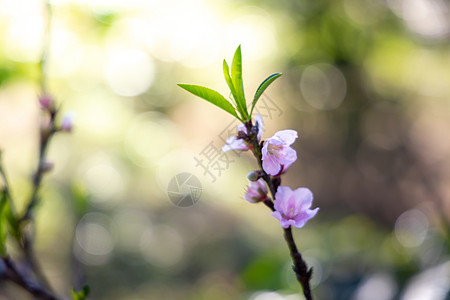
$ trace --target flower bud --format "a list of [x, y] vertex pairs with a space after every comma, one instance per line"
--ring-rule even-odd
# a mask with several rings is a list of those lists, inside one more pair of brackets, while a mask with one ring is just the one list
[[42, 109], [46, 110], [50, 110], [54, 109], [54, 100], [52, 96], [48, 94], [43, 94], [43, 95], [39, 97], [39, 102], [41, 106]]
[[73, 128], [73, 121], [75, 117], [73, 113], [69, 113], [64, 116], [60, 127], [61, 131], [67, 132], [71, 132]]
[[254, 182], [261, 178], [262, 174], [263, 173], [259, 170], [255, 171], [253, 171], [249, 173], [248, 173], [247, 177], [249, 181]]
[[268, 190], [263, 179], [258, 179], [257, 181], [251, 182], [246, 193], [244, 197], [248, 201], [252, 203], [257, 203], [265, 200], [267, 197]]

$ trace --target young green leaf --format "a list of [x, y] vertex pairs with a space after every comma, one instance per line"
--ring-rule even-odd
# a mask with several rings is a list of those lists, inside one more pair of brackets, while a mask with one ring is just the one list
[[257, 102], [263, 93], [271, 83], [275, 81], [276, 79], [282, 75], [282, 73], [275, 73], [271, 75], [262, 82], [256, 91], [254, 97], [251, 108], [250, 115], [251, 117], [254, 108]]
[[242, 118], [245, 120], [249, 119], [244, 92], [242, 74], [242, 61], [241, 46], [239, 45], [235, 52], [232, 63], [231, 70], [231, 77], [235, 92], [236, 92], [236, 96], [235, 101], [236, 99], [237, 108], [240, 113]]
[[71, 292], [72, 296], [72, 299], [75, 300], [85, 300], [89, 294], [90, 292], [90, 288], [88, 285], [84, 285], [81, 291], [77, 292], [76, 292], [73, 288]]
[[225, 79], [235, 101], [237, 103], [236, 99], [237, 99], [236, 91], [235, 90], [230, 74], [229, 67], [225, 59], [223, 61], [223, 71]]
[[211, 89], [204, 87], [196, 85], [184, 84], [177, 84], [182, 88], [195, 95], [206, 100], [211, 103], [221, 108], [240, 120], [241, 120], [236, 113], [235, 109], [230, 102], [227, 101], [222, 95], [215, 91]]

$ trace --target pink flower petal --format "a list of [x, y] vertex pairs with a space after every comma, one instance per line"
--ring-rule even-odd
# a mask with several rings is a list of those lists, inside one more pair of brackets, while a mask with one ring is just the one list
[[304, 211], [310, 208], [312, 204], [313, 200], [313, 195], [311, 191], [307, 188], [299, 188], [294, 191], [295, 196], [297, 199], [301, 199], [301, 205], [300, 209]]
[[277, 175], [280, 171], [281, 167], [279, 163], [271, 156], [273, 155], [267, 155], [265, 158], [263, 154], [263, 160], [262, 164], [264, 171], [268, 174], [273, 175]]
[[283, 219], [281, 215], [278, 211], [276, 211], [270, 214], [270, 215], [274, 217], [278, 220], [281, 221]]
[[263, 145], [263, 148], [261, 150], [262, 156], [263, 161], [264, 159], [268, 154], [268, 143], [266, 140]]
[[289, 147], [285, 147], [278, 157], [278, 160], [280, 164], [286, 165], [290, 165], [297, 160], [297, 155], [295, 150]]
[[306, 224], [308, 220], [312, 219], [317, 213], [319, 209], [320, 208], [316, 208], [313, 210], [307, 210], [295, 218], [295, 225], [297, 228], [301, 228]]
[[242, 139], [239, 139], [235, 136], [231, 136], [226, 140], [226, 144], [222, 147], [222, 151], [225, 152], [232, 150], [248, 150], [249, 148], [246, 144]]
[[307, 221], [314, 217], [320, 208], [309, 209], [312, 203], [313, 197], [312, 192], [307, 188], [299, 188], [293, 191], [288, 186], [279, 186], [275, 198], [274, 204], [275, 212], [271, 215], [279, 220], [282, 227], [286, 228], [293, 225], [299, 228], [303, 227]]
[[292, 164], [293, 163], [291, 163], [283, 165], [283, 167], [281, 173], [282, 174], [284, 174], [287, 170]]
[[298, 137], [297, 132], [294, 130], [287, 129], [287, 130], [278, 131], [275, 135], [274, 137], [275, 137], [279, 139], [285, 143], [287, 145], [291, 145]]
[[241, 123], [241, 125], [240, 123], [237, 127], [237, 131], [239, 131], [237, 132], [242, 131], [246, 134], [248, 133], [247, 130], [246, 126], [245, 125]]
[[282, 219], [280, 223], [282, 224], [280, 225], [284, 228], [287, 228], [292, 225], [296, 226], [295, 225], [295, 220], [289, 219]]
[[279, 186], [276, 193], [275, 198], [276, 199], [275, 204], [275, 209], [278, 211], [285, 211], [287, 210], [287, 206], [288, 200], [292, 194], [292, 190], [289, 187], [285, 186]]

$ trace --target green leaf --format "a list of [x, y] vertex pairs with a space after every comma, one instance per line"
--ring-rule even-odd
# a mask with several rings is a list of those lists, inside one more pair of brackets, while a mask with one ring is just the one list
[[268, 87], [271, 83], [275, 81], [276, 79], [282, 75], [282, 73], [274, 73], [265, 79], [260, 85], [256, 91], [254, 97], [252, 104], [250, 115], [252, 115], [253, 110], [256, 105], [257, 102], [263, 93]]
[[244, 92], [242, 74], [242, 61], [241, 46], [239, 45], [235, 52], [232, 63], [231, 70], [231, 77], [235, 92], [236, 92], [236, 96], [235, 101], [236, 99], [237, 108], [240, 113], [242, 118], [244, 121], [249, 119]]
[[20, 229], [18, 221], [15, 215], [11, 206], [11, 200], [9, 197], [9, 201], [6, 201], [6, 204], [4, 210], [4, 217], [9, 226], [8, 227], [9, 231], [8, 229], [9, 234], [13, 236], [15, 239], [20, 238], [21, 234], [21, 229]]
[[228, 86], [229, 87], [233, 97], [237, 105], [237, 100], [236, 102], [237, 97], [236, 93], [230, 74], [229, 67], [225, 59], [223, 61], [223, 70], [224, 76]]
[[72, 299], [75, 300], [85, 300], [89, 294], [90, 292], [90, 288], [88, 285], [84, 285], [81, 291], [77, 292], [76, 292], [73, 288], [71, 292], [72, 296]]
[[240, 120], [241, 120], [236, 113], [235, 109], [231, 103], [227, 101], [227, 99], [217, 92], [211, 89], [204, 87], [196, 85], [184, 84], [177, 84], [182, 88], [195, 95], [206, 100], [211, 103], [221, 108]]

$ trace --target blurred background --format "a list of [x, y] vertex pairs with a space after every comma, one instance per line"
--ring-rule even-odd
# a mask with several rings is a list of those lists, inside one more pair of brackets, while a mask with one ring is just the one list
[[[41, 53], [46, 44], [50, 50], [45, 74], [49, 91], [65, 111], [76, 115], [73, 134], [55, 136], [47, 157], [56, 164], [52, 173], [45, 178], [37, 220], [36, 249], [45, 273], [61, 295], [68, 295], [70, 288], [86, 282], [91, 286], [92, 299], [208, 299], [296, 300], [303, 299], [291, 268], [291, 262], [279, 222], [269, 215], [267, 207], [250, 204], [243, 199], [248, 173], [257, 167], [249, 153], [221, 155], [220, 149], [227, 136], [232, 135], [237, 124], [228, 114], [176, 87], [177, 83], [202, 84], [229, 96], [222, 74], [222, 58], [230, 62], [237, 45], [242, 44], [245, 88], [248, 100], [266, 76], [280, 71], [285, 74], [269, 88], [257, 107], [265, 119], [264, 139], [281, 129], [292, 128], [300, 133], [295, 145], [299, 158], [282, 179], [284, 184], [295, 188], [305, 186], [313, 191], [320, 213], [302, 229], [294, 229], [295, 239], [308, 264], [314, 268], [312, 284], [317, 299], [387, 300], [392, 299], [450, 299], [449, 223], [450, 213], [450, 3], [443, 0], [289, 0], [283, 1], [131, 0], [51, 0], [51, 16], [41, 0], [1, 0], [0, 5], [0, 144], [18, 208], [23, 207], [31, 189], [30, 178], [37, 160], [40, 111], [38, 103]], [[195, 205], [180, 208], [172, 203], [167, 190], [171, 179], [179, 173], [193, 174], [199, 181]], [[1, 282], [0, 299], [32, 299], [12, 284]], [[51, 19], [50, 36], [46, 35], [47, 19]]]

